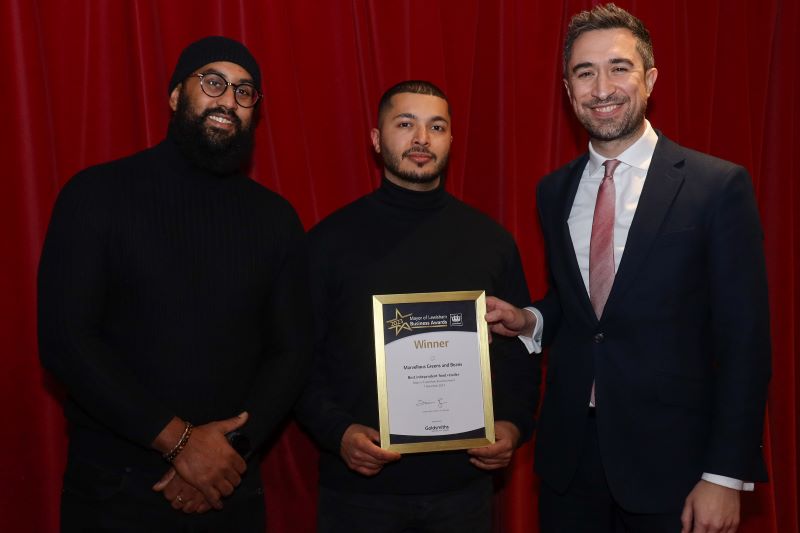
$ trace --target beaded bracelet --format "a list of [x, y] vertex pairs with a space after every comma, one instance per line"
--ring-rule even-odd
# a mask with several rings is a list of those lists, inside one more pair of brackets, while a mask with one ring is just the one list
[[185, 428], [177, 444], [167, 453], [162, 456], [167, 462], [172, 463], [176, 457], [180, 454], [185, 447], [187, 443], [192, 432], [193, 426], [190, 422], [186, 422]]

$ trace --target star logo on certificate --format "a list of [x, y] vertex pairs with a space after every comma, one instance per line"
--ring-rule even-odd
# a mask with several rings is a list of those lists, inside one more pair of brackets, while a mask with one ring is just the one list
[[405, 319], [411, 316], [411, 313], [404, 315], [400, 313], [399, 309], [396, 308], [395, 313], [395, 318], [386, 321], [388, 329], [393, 329], [397, 337], [402, 330], [412, 331], [410, 324], [403, 319]]

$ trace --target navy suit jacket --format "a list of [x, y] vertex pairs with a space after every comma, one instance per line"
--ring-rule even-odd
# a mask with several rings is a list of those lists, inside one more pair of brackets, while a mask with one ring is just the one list
[[584, 439], [590, 390], [596, 380], [596, 421], [601, 454], [610, 487], [617, 502], [631, 512], [664, 512], [677, 510], [704, 472], [752, 481], [766, 480], [760, 447], [767, 390], [771, 369], [766, 275], [759, 218], [750, 178], [743, 167], [676, 145], [660, 135], [610, 295], [600, 321], [595, 317], [580, 273], [567, 222], [580, 178], [588, 159], [588, 153], [542, 179], [536, 196], [549, 268], [549, 290], [543, 299], [534, 303], [544, 317], [543, 343], [550, 347], [545, 396], [538, 425], [536, 471], [554, 490], [566, 490], [575, 471]]

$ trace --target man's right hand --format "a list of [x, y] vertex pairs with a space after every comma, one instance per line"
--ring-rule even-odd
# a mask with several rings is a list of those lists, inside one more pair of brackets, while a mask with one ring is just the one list
[[489, 295], [486, 299], [486, 307], [487, 311], [485, 319], [489, 325], [491, 331], [500, 335], [511, 337], [515, 337], [520, 335], [532, 337], [536, 322], [535, 316], [530, 312], [518, 308], [502, 300]]
[[[185, 447], [173, 461], [173, 466], [182, 479], [199, 490], [210, 504], [216, 509], [222, 509], [221, 497], [230, 495], [241, 482], [241, 475], [247, 470], [246, 462], [229, 444], [225, 435], [231, 431], [241, 428], [246, 423], [248, 415], [244, 412], [235, 417], [194, 427]], [[154, 442], [154, 447], [163, 453], [167, 453], [180, 437], [174, 438], [174, 423], [177, 419], [173, 420]], [[182, 423], [178, 420], [178, 424], [182, 428]], [[173, 438], [166, 438], [165, 433]]]
[[341, 441], [340, 454], [349, 468], [363, 475], [372, 476], [378, 473], [385, 464], [401, 459], [401, 454], [383, 449], [376, 445], [380, 440], [379, 432], [372, 428], [358, 424], [351, 424], [344, 433]]

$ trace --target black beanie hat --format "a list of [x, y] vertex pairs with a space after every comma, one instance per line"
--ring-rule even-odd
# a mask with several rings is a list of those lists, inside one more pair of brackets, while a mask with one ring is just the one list
[[261, 92], [261, 75], [259, 67], [255, 59], [249, 51], [242, 43], [223, 36], [211, 36], [203, 38], [188, 45], [182, 52], [177, 62], [169, 84], [168, 95], [172, 92], [175, 87], [194, 71], [207, 64], [219, 61], [226, 61], [234, 63], [245, 69], [252, 77], [257, 89]]

